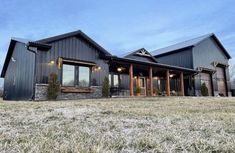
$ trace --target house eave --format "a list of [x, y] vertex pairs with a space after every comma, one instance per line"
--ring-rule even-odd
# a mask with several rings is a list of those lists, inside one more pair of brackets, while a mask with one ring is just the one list
[[151, 66], [159, 67], [168, 69], [175, 70], [183, 71], [193, 73], [195, 74], [199, 72], [196, 70], [191, 69], [187, 68], [180, 67], [176, 66], [172, 66], [170, 65], [157, 63], [151, 62], [146, 62], [132, 59], [128, 58], [122, 58], [115, 56], [109, 56], [111, 57], [107, 57], [107, 59], [112, 61], [114, 60], [122, 62], [125, 62], [129, 64], [140, 64], [144, 65]]

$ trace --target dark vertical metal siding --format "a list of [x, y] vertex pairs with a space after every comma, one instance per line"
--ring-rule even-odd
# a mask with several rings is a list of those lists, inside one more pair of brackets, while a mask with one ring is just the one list
[[160, 57], [156, 57], [157, 61], [160, 63], [161, 63], [177, 66], [189, 68], [193, 68], [192, 51], [192, 49], [189, 49], [179, 52], [164, 56]]
[[[59, 57], [69, 58], [73, 59], [89, 61], [94, 62], [99, 66], [101, 67], [101, 71], [92, 72], [91, 77], [91, 79], [93, 83], [92, 85], [96, 85], [98, 86], [102, 85], [103, 80], [105, 76], [108, 76], [109, 70], [108, 64], [103, 60], [99, 58], [99, 54], [100, 52], [88, 43], [82, 39], [81, 38], [73, 37], [69, 37], [71, 38], [67, 38], [53, 42], [51, 43], [52, 47], [49, 51], [39, 51], [37, 57], [37, 72], [36, 82], [39, 83], [47, 83], [48, 77], [50, 73], [54, 72], [58, 74], [60, 82], [62, 80], [61, 75], [61, 69], [58, 69], [56, 63]], [[47, 64], [50, 60], [54, 60], [56, 64], [52, 65]]]
[[123, 90], [124, 89], [128, 90], [129, 88], [129, 75], [127, 74], [120, 74], [120, 86]]
[[[214, 40], [213, 38], [209, 38], [196, 45], [193, 49], [193, 68], [202, 67], [210, 69], [215, 70], [215, 68], [212, 63], [214, 62], [218, 62], [226, 65], [228, 64], [228, 60], [226, 56], [221, 49]], [[229, 81], [229, 75], [228, 68], [225, 68], [226, 78], [227, 81], [226, 84], [228, 92], [230, 90]], [[216, 75], [213, 75], [213, 89], [214, 91], [218, 91], [218, 88], [216, 79]], [[195, 82], [196, 86], [198, 86], [199, 82]]]
[[8, 66], [4, 80], [4, 99], [11, 100], [30, 100], [33, 98], [34, 78], [35, 54], [27, 50], [25, 44], [17, 42], [14, 49], [12, 57], [16, 60], [15, 61], [14, 63], [11, 59]]

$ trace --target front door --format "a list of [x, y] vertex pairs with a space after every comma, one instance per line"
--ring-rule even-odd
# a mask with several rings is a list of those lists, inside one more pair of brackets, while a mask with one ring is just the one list
[[140, 81], [141, 95], [147, 96], [146, 95], [146, 78], [144, 77], [140, 77]]

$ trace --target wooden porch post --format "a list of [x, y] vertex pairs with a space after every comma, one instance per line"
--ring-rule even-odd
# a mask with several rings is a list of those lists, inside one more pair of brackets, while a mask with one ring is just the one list
[[149, 70], [149, 76], [150, 90], [150, 96], [153, 96], [153, 80], [152, 71], [152, 67], [150, 67]]
[[129, 76], [130, 80], [129, 78], [130, 82], [129, 86], [130, 90], [130, 96], [133, 96], [134, 95], [133, 90], [133, 66], [134, 65], [130, 64], [129, 71]]
[[140, 76], [137, 76], [136, 85], [136, 87], [140, 87]]
[[170, 80], [169, 76], [170, 78], [169, 70], [167, 70], [166, 73], [166, 95], [169, 96], [170, 96]]
[[180, 83], [181, 91], [181, 95], [184, 96], [184, 77], [183, 72], [180, 72]]

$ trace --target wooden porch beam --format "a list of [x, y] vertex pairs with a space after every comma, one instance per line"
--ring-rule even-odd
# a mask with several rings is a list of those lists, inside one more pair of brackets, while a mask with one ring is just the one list
[[130, 96], [133, 96], [134, 95], [133, 88], [133, 64], [130, 64], [129, 71], [129, 81], [130, 79], [129, 84], [130, 82], [129, 86], [130, 92]]
[[169, 96], [170, 96], [170, 74], [168, 69], [166, 72], [166, 95]]
[[152, 73], [153, 75], [152, 71], [152, 67], [150, 67], [149, 70], [149, 76], [150, 90], [150, 96], [153, 96], [153, 77]]
[[181, 92], [181, 96], [184, 96], [184, 77], [183, 72], [180, 72], [180, 82]]

